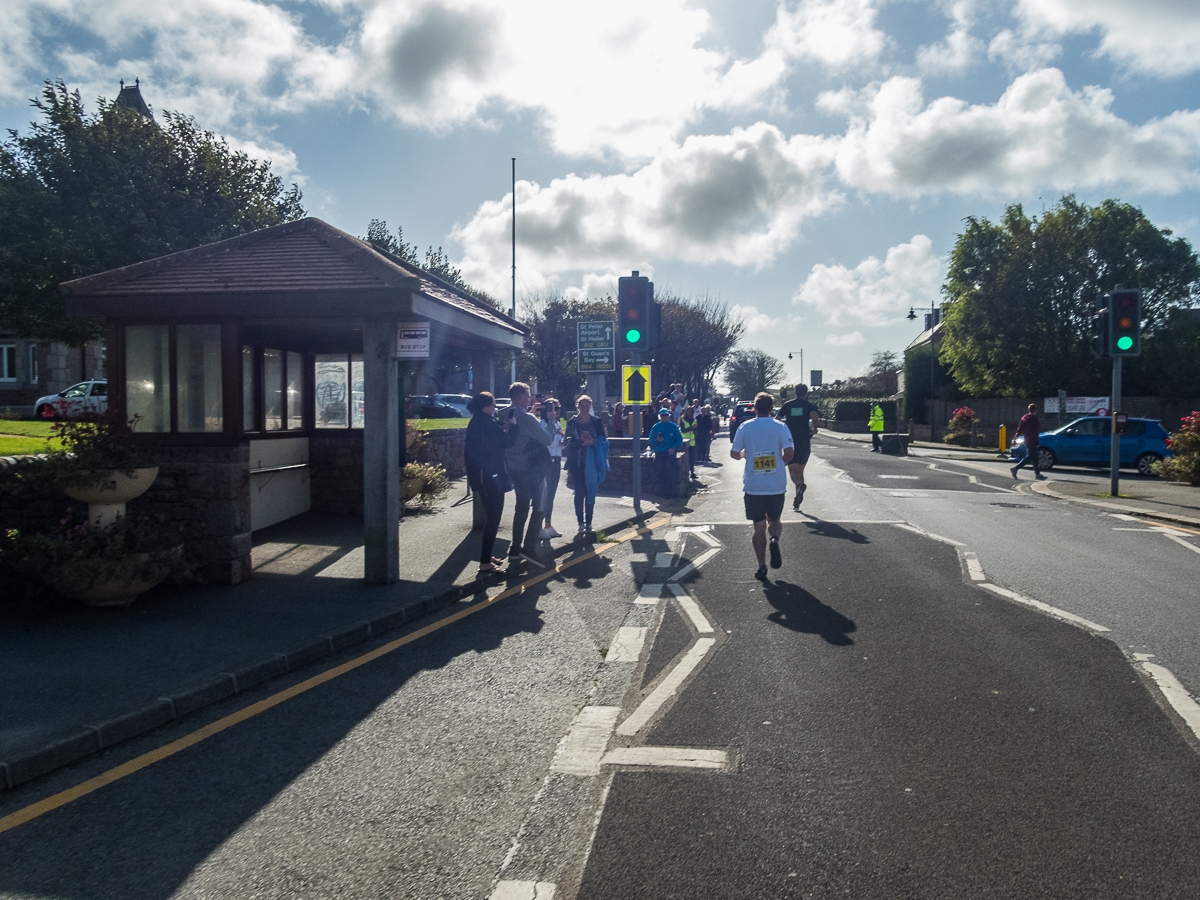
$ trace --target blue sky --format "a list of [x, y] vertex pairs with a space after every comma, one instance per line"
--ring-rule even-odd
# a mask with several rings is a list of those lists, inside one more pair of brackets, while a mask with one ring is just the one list
[[[517, 157], [518, 294], [601, 296], [633, 268], [679, 294], [716, 294], [748, 322], [746, 342], [781, 357], [803, 348], [805, 369], [823, 368], [827, 380], [859, 374], [876, 350], [901, 350], [920, 329], [905, 318], [908, 308], [937, 302], [946, 259], [965, 216], [997, 217], [1014, 201], [1034, 215], [1068, 191], [1087, 203], [1117, 196], [1194, 243], [1200, 238], [1200, 4], [1192, 0], [788, 0], [784, 2], [641, 0], [571, 3], [560, 0], [195, 0], [156, 5], [140, 0], [8, 0], [0, 11], [0, 127], [25, 129], [32, 117], [28, 102], [44, 79], [63, 79], [89, 99], [117, 94], [118, 80], [139, 77], [151, 107], [183, 111], [301, 184], [310, 213], [361, 236], [371, 218], [383, 218], [420, 246], [443, 246], [473, 284], [507, 300], [510, 280], [511, 157]], [[802, 378], [797, 353], [788, 376]]]

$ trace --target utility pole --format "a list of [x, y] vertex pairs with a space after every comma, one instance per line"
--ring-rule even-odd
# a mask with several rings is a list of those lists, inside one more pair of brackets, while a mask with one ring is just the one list
[[[516, 307], [516, 204], [517, 206], [515, 167], [516, 160], [515, 156], [512, 160], [512, 258], [512, 270], [511, 274], [512, 282], [511, 316], [515, 321], [517, 316]], [[516, 383], [516, 353], [513, 349], [511, 356], [511, 382]]]

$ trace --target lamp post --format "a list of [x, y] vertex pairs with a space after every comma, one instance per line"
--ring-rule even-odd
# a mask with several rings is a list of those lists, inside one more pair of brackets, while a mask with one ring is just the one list
[[801, 370], [801, 374], [800, 383], [804, 383], [805, 379], [804, 377], [803, 348], [797, 351], [793, 351], [789, 352], [788, 360], [793, 360], [793, 353], [800, 353]]
[[[935, 375], [936, 357], [936, 350], [934, 340], [934, 333], [936, 312], [935, 303], [931, 301], [929, 320], [930, 344], [930, 393], [927, 410], [929, 415], [930, 435], [930, 442], [935, 441], [934, 428], [934, 417], [933, 410]], [[910, 306], [910, 310], [907, 316], [908, 321], [915, 320], [917, 316], [914, 307]]]

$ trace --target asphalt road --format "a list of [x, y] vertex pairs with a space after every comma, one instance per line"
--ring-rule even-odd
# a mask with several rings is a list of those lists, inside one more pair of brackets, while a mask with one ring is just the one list
[[[802, 511], [784, 513], [783, 567], [757, 583], [741, 500], [740, 469], [718, 440], [704, 490], [652, 530], [563, 561], [563, 569], [487, 605], [458, 604], [404, 646], [361, 647], [0, 796], [0, 818], [32, 809], [37, 815], [0, 833], [0, 898], [344, 898], [899, 897], [1193, 897], [1200, 894], [1200, 764], [1196, 740], [1147, 673], [1146, 660], [1170, 669], [1193, 696], [1200, 692], [1195, 584], [1197, 539], [1026, 494], [999, 463], [886, 457], [818, 436]], [[211, 735], [199, 729], [232, 715], [240, 720]], [[35, 805], [76, 790], [54, 809]]]

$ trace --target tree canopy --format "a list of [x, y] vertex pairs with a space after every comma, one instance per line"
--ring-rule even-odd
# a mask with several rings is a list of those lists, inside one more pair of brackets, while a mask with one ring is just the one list
[[97, 114], [87, 114], [79, 94], [59, 82], [46, 84], [40, 98], [31, 101], [42, 115], [25, 135], [12, 130], [0, 149], [0, 324], [28, 338], [79, 343], [95, 333], [97, 322], [66, 319], [59, 283], [303, 217], [301, 193], [296, 184], [287, 189], [266, 163], [229, 148], [224, 139], [202, 129], [191, 117], [165, 111], [157, 121], [115, 101], [99, 100]]
[[1087, 337], [1096, 297], [1118, 286], [1142, 288], [1144, 325], [1150, 335], [1166, 323], [1169, 310], [1196, 303], [1200, 264], [1189, 242], [1153, 225], [1138, 208], [1111, 199], [1089, 208], [1068, 194], [1038, 220], [1027, 217], [1019, 203], [1009, 206], [1000, 225], [971, 216], [955, 246], [946, 283], [940, 356], [961, 388], [973, 396], [1038, 396], [1063, 388], [1082, 392], [1103, 390], [1108, 367], [1091, 357]]
[[424, 261], [419, 260], [417, 245], [405, 242], [402, 227], [397, 227], [395, 236], [390, 233], [387, 222], [381, 219], [373, 219], [369, 222], [367, 235], [364, 239], [378, 249], [427, 272], [456, 287], [475, 298], [486, 302], [501, 311], [506, 311], [496, 298], [470, 285], [464, 280], [460, 269], [452, 265], [449, 258], [440, 246], [436, 250], [431, 246], [427, 248]]
[[785, 367], [782, 361], [759, 349], [733, 351], [725, 365], [724, 376], [732, 394], [743, 400], [752, 399], [759, 391], [766, 391], [779, 384], [785, 375]]

